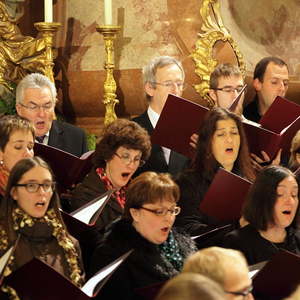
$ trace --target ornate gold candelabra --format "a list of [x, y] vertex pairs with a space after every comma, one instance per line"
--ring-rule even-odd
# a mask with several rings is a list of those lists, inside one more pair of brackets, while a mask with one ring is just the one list
[[104, 39], [106, 55], [106, 59], [104, 67], [106, 71], [106, 78], [104, 82], [104, 98], [103, 102], [105, 106], [105, 115], [104, 122], [105, 126], [117, 119], [117, 117], [114, 110], [115, 104], [119, 103], [119, 100], [116, 99], [116, 83], [113, 76], [113, 71], [115, 66], [114, 63], [114, 40], [117, 34], [121, 27], [119, 26], [107, 25], [99, 26], [95, 29], [103, 35]]
[[53, 43], [53, 38], [54, 34], [58, 31], [58, 29], [61, 25], [60, 23], [52, 22], [51, 23], [45, 22], [36, 22], [38, 23], [34, 23], [35, 28], [40, 32], [41, 36], [44, 40], [46, 45], [45, 54], [45, 63], [44, 61], [45, 69], [45, 75], [53, 82], [54, 82], [53, 71], [53, 65], [54, 67], [53, 58], [53, 53], [52, 49]]

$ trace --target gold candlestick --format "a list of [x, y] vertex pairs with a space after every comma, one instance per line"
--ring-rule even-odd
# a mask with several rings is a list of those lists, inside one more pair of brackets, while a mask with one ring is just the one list
[[115, 104], [119, 103], [119, 100], [116, 99], [116, 83], [113, 76], [113, 71], [115, 66], [114, 63], [114, 40], [117, 34], [121, 27], [119, 26], [107, 25], [99, 26], [95, 29], [103, 35], [104, 39], [106, 55], [106, 59], [104, 67], [106, 71], [106, 78], [104, 82], [104, 98], [103, 102], [105, 106], [105, 113], [104, 124], [107, 125], [117, 119], [117, 117], [114, 110]]
[[35, 28], [41, 33], [41, 37], [45, 40], [46, 47], [45, 56], [45, 75], [53, 82], [54, 82], [53, 71], [53, 65], [54, 67], [53, 58], [53, 53], [52, 49], [53, 43], [53, 38], [54, 34], [58, 31], [58, 29], [61, 25], [60, 23], [52, 22], [51, 23], [45, 22], [36, 22], [38, 23], [34, 23]]

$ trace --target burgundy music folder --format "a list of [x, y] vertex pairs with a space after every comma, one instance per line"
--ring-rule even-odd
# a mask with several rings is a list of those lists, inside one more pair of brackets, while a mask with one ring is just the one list
[[255, 294], [263, 297], [267, 297], [267, 299], [282, 299], [290, 295], [300, 283], [300, 256], [284, 250], [280, 250], [278, 253], [273, 256], [271, 260], [267, 262], [263, 268], [254, 275], [253, 280], [253, 285]]
[[21, 299], [40, 300], [64, 300], [68, 299], [77, 300], [86, 300], [91, 299], [97, 296], [101, 289], [107, 281], [117, 269], [126, 259], [130, 255], [133, 250], [130, 250], [107, 266], [103, 268], [87, 281], [83, 287], [79, 288], [73, 284], [70, 280], [45, 263], [35, 257], [30, 261], [15, 271], [5, 279], [7, 284], [15, 289]]
[[79, 240], [80, 240], [80, 235], [87, 230], [88, 230], [95, 225], [97, 220], [104, 208], [107, 203], [110, 199], [110, 197], [114, 190], [110, 190], [98, 197], [92, 200], [78, 209], [69, 214], [61, 210], [61, 213], [64, 221], [70, 234]]
[[194, 149], [189, 145], [192, 134], [197, 133], [205, 116], [209, 109], [198, 104], [172, 94], [169, 94], [156, 126], [151, 136], [152, 143], [166, 147], [191, 158], [194, 156]]
[[203, 199], [201, 200], [199, 209], [203, 213], [220, 221], [230, 222], [238, 220], [241, 216], [241, 210], [249, 189], [251, 185], [251, 182], [220, 167], [212, 182]]
[[70, 188], [74, 184], [79, 183], [90, 170], [92, 166], [92, 158], [94, 151], [90, 151], [83, 154], [80, 158], [67, 152], [61, 150], [57, 148], [47, 145], [39, 143], [34, 143], [34, 151], [35, 155], [43, 158], [50, 166], [60, 187], [64, 189]]

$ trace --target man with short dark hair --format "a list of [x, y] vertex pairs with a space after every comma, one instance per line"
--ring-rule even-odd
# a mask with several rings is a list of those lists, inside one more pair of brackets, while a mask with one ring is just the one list
[[277, 96], [285, 97], [286, 93], [288, 89], [289, 79], [289, 73], [287, 64], [281, 59], [276, 57], [265, 57], [257, 63], [254, 71], [253, 82], [253, 86], [256, 91], [256, 95], [253, 101], [246, 106], [244, 110], [244, 114], [246, 118], [259, 123], [260, 118], [264, 115], [273, 102]]
[[[153, 58], [148, 65], [143, 68], [144, 86], [146, 97], [149, 102], [149, 106], [146, 112], [135, 118], [133, 120], [146, 129], [150, 135], [153, 131], [156, 125], [169, 93], [171, 93], [181, 97], [184, 87], [184, 82], [185, 76], [183, 68], [180, 62], [173, 57], [165, 56]], [[188, 159], [182, 155], [167, 148], [156, 145], [152, 145], [152, 149], [150, 157], [146, 163], [142, 168], [138, 169], [136, 173], [141, 173], [145, 171], [167, 172], [173, 175], [178, 173], [186, 166]]]
[[17, 86], [16, 93], [16, 108], [18, 115], [31, 121], [35, 128], [36, 137], [37, 141], [57, 148], [70, 153], [74, 155], [79, 156], [88, 151], [86, 136], [83, 130], [70, 124], [61, 122], [54, 120], [55, 115], [54, 110], [56, 102], [56, 89], [54, 84], [50, 81], [48, 77], [38, 73], [33, 73], [24, 77]]

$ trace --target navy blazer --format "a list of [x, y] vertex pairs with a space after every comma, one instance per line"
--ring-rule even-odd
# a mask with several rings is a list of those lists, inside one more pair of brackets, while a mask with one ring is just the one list
[[79, 157], [83, 154], [88, 151], [87, 144], [87, 140], [85, 132], [82, 129], [67, 123], [54, 120], [51, 127], [49, 136], [48, 145], [52, 146], [64, 151], [72, 154]]
[[[134, 175], [136, 176], [143, 172], [148, 171], [153, 171], [161, 173], [169, 173], [173, 176], [176, 176], [180, 172], [187, 166], [189, 161], [188, 158], [172, 150], [170, 154], [169, 166], [167, 163], [161, 146], [156, 144], [152, 144], [152, 148], [151, 153], [149, 158], [143, 167], [138, 169]], [[151, 135], [154, 129], [149, 118], [147, 111], [141, 115], [137, 117], [132, 119], [134, 121], [144, 128], [148, 131], [149, 135]]]

